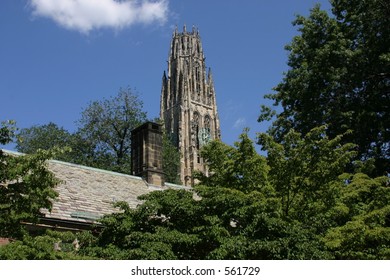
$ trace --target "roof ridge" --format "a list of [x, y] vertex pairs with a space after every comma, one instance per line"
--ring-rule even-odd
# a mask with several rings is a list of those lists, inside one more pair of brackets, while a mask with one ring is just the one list
[[[81, 169], [94, 171], [112, 175], [121, 176], [123, 176], [135, 179], [143, 181], [142, 180], [142, 178], [137, 176], [132, 175], [113, 171], [97, 168], [79, 164], [52, 159], [49, 159], [48, 162], [51, 162], [79, 168]], [[13, 155], [20, 156], [27, 155], [26, 153], [16, 152], [18, 151], [13, 151], [5, 149], [0, 149], [2, 151], [5, 153]]]
[[81, 169], [93, 171], [107, 174], [111, 175], [120, 176], [126, 177], [139, 180], [141, 181], [143, 180], [141, 177], [123, 173], [113, 171], [102, 169], [97, 168], [84, 165], [77, 164], [63, 161], [57, 160], [49, 160], [49, 162], [56, 163], [72, 167], [80, 168]]
[[[163, 186], [156, 186], [149, 184], [141, 177], [123, 173], [107, 170], [88, 166], [79, 164], [62, 161], [58, 160], [51, 159], [47, 161], [49, 162], [68, 166], [77, 168], [85, 170], [88, 170], [105, 174], [125, 177], [141, 181], [144, 181], [147, 187], [157, 187], [159, 188]], [[169, 188], [182, 189], [191, 189], [193, 188], [187, 186], [165, 182], [165, 186]], [[2, 151], [9, 154], [12, 154], [18, 156], [22, 156], [27, 154], [24, 153], [20, 153], [20, 152], [3, 149], [0, 149]]]

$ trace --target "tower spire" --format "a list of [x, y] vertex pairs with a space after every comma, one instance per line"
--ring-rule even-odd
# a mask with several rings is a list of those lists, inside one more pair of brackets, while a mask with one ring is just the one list
[[167, 75], [163, 73], [163, 79], [161, 95], [161, 100], [160, 117], [164, 122], [166, 132], [170, 135], [174, 145], [178, 148], [181, 154], [181, 164], [180, 171], [182, 183], [186, 185], [193, 185], [193, 171], [199, 171], [207, 174], [207, 167], [200, 155], [200, 148], [211, 140], [220, 138], [220, 128], [215, 95], [214, 85], [211, 70], [206, 71], [206, 67], [202, 45], [198, 30], [194, 26], [189, 34], [186, 30], [186, 25], [184, 25], [182, 34], [175, 30], [173, 34], [168, 61], [168, 66]]

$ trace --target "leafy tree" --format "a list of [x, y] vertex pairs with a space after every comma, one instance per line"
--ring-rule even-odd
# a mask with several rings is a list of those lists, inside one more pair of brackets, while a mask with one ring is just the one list
[[197, 174], [196, 178], [202, 182], [202, 184], [209, 186], [220, 186], [242, 190], [244, 192], [249, 192], [256, 189], [259, 190], [267, 185], [267, 177], [268, 169], [266, 161], [264, 157], [257, 154], [252, 141], [248, 135], [248, 130], [246, 130], [239, 137], [240, 141], [235, 142], [234, 147], [225, 144], [220, 141], [214, 141], [202, 149], [201, 156], [206, 160], [210, 174]]
[[[324, 243], [301, 223], [284, 219], [281, 202], [267, 179], [268, 167], [265, 160], [254, 151], [253, 143], [245, 132], [233, 148], [218, 142], [213, 142], [206, 146], [203, 155], [210, 164], [213, 174], [208, 187], [203, 181], [193, 190], [197, 193], [181, 190], [156, 191], [139, 197], [145, 202], [133, 210], [125, 203], [118, 203], [123, 212], [105, 216], [102, 221], [105, 226], [96, 247], [90, 249], [94, 257], [110, 258], [147, 259], [277, 259], [294, 258], [298, 259], [331, 258], [323, 249]], [[224, 167], [228, 167], [236, 176], [233, 183], [229, 182], [231, 175], [226, 171], [223, 176], [217, 176], [219, 171]]]
[[207, 245], [205, 247], [213, 249], [206, 255], [206, 259], [312, 259], [331, 258], [322, 249], [322, 241], [309, 230], [304, 228], [301, 223], [284, 219], [280, 201], [278, 197], [256, 191], [245, 193], [241, 191], [222, 187], [202, 187], [200, 193], [205, 213], [205, 223], [199, 228]]
[[[106, 156], [96, 154], [95, 149], [96, 143], [89, 139], [83, 139], [83, 136], [78, 132], [72, 134], [63, 128], [59, 128], [55, 123], [50, 123], [46, 125], [34, 126], [27, 128], [21, 129], [17, 136], [17, 144], [16, 148], [20, 152], [28, 154], [34, 153], [40, 149], [47, 150], [61, 147], [62, 148], [67, 147], [66, 152], [54, 155], [55, 159], [82, 165], [92, 166], [96, 166], [98, 162], [104, 162], [100, 157], [106, 158]], [[163, 167], [166, 182], [181, 184], [179, 176], [180, 158], [180, 153], [173, 145], [168, 137], [163, 133], [163, 152]], [[105, 169], [111, 169], [111, 166], [101, 166]], [[121, 171], [125, 173], [129, 173], [130, 169]]]
[[[203, 156], [210, 164], [211, 178], [199, 175], [199, 179], [205, 179], [191, 191], [179, 190], [154, 191], [139, 198], [145, 202], [132, 210], [126, 202], [116, 203], [122, 211], [104, 216], [101, 222], [104, 226], [97, 238], [88, 232], [76, 236], [80, 243], [80, 250], [74, 251], [70, 244], [76, 235], [60, 236], [50, 233], [32, 238], [27, 236], [0, 249], [0, 258], [29, 259], [228, 259], [388, 259], [390, 250], [389, 244], [390, 236], [389, 226], [390, 210], [388, 203], [390, 198], [389, 177], [372, 178], [362, 173], [351, 174], [343, 173], [344, 168], [354, 155], [354, 144], [342, 144], [343, 135], [331, 138], [326, 134], [327, 126], [314, 128], [304, 136], [292, 130], [283, 139], [281, 143], [268, 134], [259, 134], [259, 141], [268, 154], [267, 160], [254, 151], [253, 143], [244, 132], [233, 148], [215, 140], [203, 148]], [[53, 244], [61, 240], [65, 250], [53, 251]]]
[[36, 125], [29, 128], [22, 128], [18, 134], [16, 149], [20, 152], [30, 154], [35, 153], [39, 149], [47, 150], [56, 147], [63, 147], [69, 145], [72, 135], [68, 131], [61, 127], [51, 122], [41, 126]]
[[319, 228], [324, 227], [323, 221], [319, 220], [315, 221], [310, 221], [310, 219], [318, 219], [318, 214], [322, 214], [336, 204], [338, 193], [344, 181], [338, 178], [343, 174], [346, 165], [349, 164], [355, 153], [353, 144], [341, 144], [342, 140], [347, 134], [336, 137], [332, 139], [328, 137], [326, 133], [327, 127], [323, 126], [311, 130], [310, 132], [303, 136], [299, 133], [292, 130], [283, 137], [282, 143], [278, 143], [273, 137], [268, 134], [264, 133], [259, 134], [259, 144], [261, 144], [263, 149], [267, 151], [268, 156], [267, 160], [270, 167], [269, 177], [271, 183], [275, 188], [279, 197], [282, 199], [282, 207], [285, 216], [300, 220], [302, 222], [310, 223], [312, 227], [316, 225]]
[[348, 177], [348, 184], [341, 191], [341, 201], [344, 208], [344, 214], [347, 218], [345, 222], [329, 229], [323, 239], [329, 251], [333, 253], [337, 259], [390, 259], [390, 208], [388, 204], [390, 197], [389, 178], [385, 177], [371, 178], [365, 174], [359, 173]]
[[[40, 150], [34, 154], [23, 156], [17, 156], [5, 153], [0, 149], [0, 236], [19, 238], [26, 232], [20, 222], [36, 222], [40, 215], [40, 209], [43, 208], [51, 209], [51, 199], [55, 198], [57, 195], [53, 188], [58, 182], [58, 181], [51, 172], [46, 169], [46, 160], [52, 156], [55, 151], [46, 151]], [[1, 133], [0, 144], [6, 144], [11, 141], [15, 132], [13, 123], [4, 123], [0, 129]]]
[[[390, 6], [387, 1], [377, 0], [368, 1], [350, 0], [332, 0], [333, 16], [329, 15], [318, 6], [312, 9], [308, 17], [298, 16], [294, 22], [300, 32], [286, 48], [290, 52], [288, 62], [289, 68], [283, 80], [275, 89], [276, 93], [267, 96], [275, 101], [275, 105], [281, 105], [283, 110], [276, 115], [276, 120], [269, 131], [279, 142], [292, 129], [303, 134], [307, 133], [315, 127], [327, 124], [329, 137], [335, 137], [342, 134], [349, 129], [353, 132], [344, 137], [343, 143], [354, 143], [358, 152], [358, 159], [366, 160], [371, 158], [375, 160], [375, 169], [371, 171], [373, 176], [382, 175], [390, 169], [390, 119], [389, 114], [390, 70], [390, 32], [388, 27], [390, 23]], [[275, 112], [263, 106], [263, 112], [259, 120], [267, 119]]]
[[[86, 256], [83, 252], [79, 252], [88, 244], [88, 240], [94, 237], [87, 233], [60, 232], [47, 230], [44, 234], [36, 236], [24, 235], [22, 239], [14, 241], [5, 246], [0, 246], [0, 260], [64, 260], [93, 259], [93, 257]], [[76, 247], [76, 243], [81, 244], [80, 248]]]
[[16, 149], [20, 152], [28, 154], [36, 153], [39, 149], [46, 150], [60, 148], [67, 148], [66, 152], [53, 155], [55, 159], [83, 165], [92, 165], [96, 160], [95, 149], [92, 142], [82, 138], [79, 132], [71, 133], [62, 127], [61, 127], [51, 122], [45, 125], [36, 125], [29, 128], [22, 128], [17, 135], [17, 142]]
[[116, 204], [123, 211], [105, 216], [101, 221], [104, 226], [104, 228], [100, 235], [96, 246], [86, 249], [90, 255], [101, 258], [116, 259], [197, 259], [200, 252], [196, 250], [197, 237], [190, 232], [196, 218], [197, 202], [193, 203], [192, 193], [185, 191], [168, 190], [166, 191], [158, 191], [139, 197], [146, 201], [136, 209], [130, 209], [127, 203], [121, 202]]
[[56, 155], [56, 159], [89, 166], [126, 173], [130, 173], [130, 131], [146, 120], [146, 113], [142, 111], [142, 103], [131, 89], [120, 89], [117, 96], [102, 100], [92, 102], [82, 113], [81, 119], [78, 121], [79, 127], [75, 133], [71, 133], [53, 123], [22, 129], [18, 135], [17, 150], [24, 153], [33, 153], [40, 149], [49, 149], [57, 147], [66, 147], [70, 148], [68, 152]]
[[[60, 153], [55, 155], [55, 159], [74, 163], [127, 173], [131, 173], [130, 166], [130, 133], [133, 128], [145, 120], [146, 114], [141, 111], [142, 105], [137, 96], [132, 93], [130, 89], [120, 91], [118, 96], [109, 100], [98, 101], [92, 102], [88, 109], [83, 112], [83, 118], [79, 121], [83, 124], [76, 133], [71, 133], [63, 128], [51, 122], [45, 125], [38, 125], [27, 128], [21, 129], [17, 136], [17, 143], [16, 147], [19, 152], [30, 154], [35, 152], [40, 149], [46, 150], [56, 148], [69, 148], [66, 153]], [[164, 132], [163, 137], [163, 168], [167, 182], [180, 184], [179, 170], [180, 164], [180, 153], [174, 146], [166, 134]]]
[[81, 119], [79, 121], [79, 133], [81, 138], [90, 142], [94, 150], [95, 156], [93, 160], [92, 165], [99, 168], [117, 171], [125, 173], [129, 173], [130, 169], [130, 153], [131, 149], [130, 136], [130, 131], [146, 121], [146, 114], [142, 109], [143, 104], [135, 93], [130, 88], [120, 89], [117, 96], [99, 101], [92, 102], [82, 113]]
[[[327, 136], [327, 126], [312, 129], [304, 136], [292, 130], [284, 136], [280, 143], [268, 134], [259, 134], [259, 141], [268, 154], [268, 163], [270, 167], [269, 178], [270, 182], [275, 188], [277, 197], [281, 199], [284, 221], [288, 221], [292, 228], [296, 227], [297, 231], [289, 232], [288, 239], [296, 235], [300, 238], [305, 238], [310, 241], [316, 256], [323, 254], [323, 258], [350, 259], [388, 259], [390, 247], [389, 213], [388, 202], [390, 197], [389, 178], [385, 177], [370, 178], [367, 174], [358, 173], [354, 174], [343, 173], [344, 168], [355, 156], [354, 144], [342, 144], [344, 135], [338, 136], [332, 139]], [[306, 258], [312, 253], [301, 255], [298, 250], [298, 256]], [[291, 250], [289, 245], [286, 249]]]
[[0, 145], [5, 145], [8, 143], [12, 142], [15, 135], [17, 129], [14, 121], [3, 121], [2, 123], [1, 121], [0, 132]]

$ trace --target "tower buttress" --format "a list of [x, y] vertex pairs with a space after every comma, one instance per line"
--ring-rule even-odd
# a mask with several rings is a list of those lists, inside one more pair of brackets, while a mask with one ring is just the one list
[[208, 172], [204, 161], [200, 156], [200, 148], [211, 140], [220, 139], [220, 127], [214, 85], [211, 70], [206, 71], [205, 59], [201, 40], [198, 29], [193, 27], [191, 32], [187, 31], [185, 25], [181, 34], [176, 29], [173, 33], [168, 60], [168, 64], [167, 75], [164, 71], [162, 84], [161, 97], [160, 117], [163, 121], [167, 134], [170, 135], [173, 143], [178, 149], [181, 155], [181, 164], [180, 171], [182, 183], [186, 185], [193, 185], [193, 171]]

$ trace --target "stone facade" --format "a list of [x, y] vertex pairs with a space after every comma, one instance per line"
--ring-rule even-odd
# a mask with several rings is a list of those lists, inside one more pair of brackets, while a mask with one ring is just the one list
[[220, 126], [216, 102], [216, 98], [212, 74], [210, 69], [206, 70], [205, 58], [203, 52], [201, 40], [198, 30], [194, 28], [188, 33], [185, 26], [182, 33], [174, 31], [171, 43], [168, 61], [168, 71], [163, 73], [161, 94], [160, 117], [164, 123], [166, 131], [181, 154], [181, 180], [184, 185], [193, 185], [193, 171], [197, 170], [207, 174], [207, 169], [205, 164], [199, 153], [201, 147], [209, 141], [216, 139], [220, 139]]
[[160, 186], [164, 186], [164, 178], [162, 160], [162, 128], [160, 124], [148, 122], [131, 131], [131, 147], [132, 169], [132, 174], [143, 178], [150, 184]]

